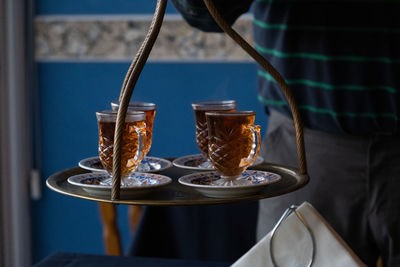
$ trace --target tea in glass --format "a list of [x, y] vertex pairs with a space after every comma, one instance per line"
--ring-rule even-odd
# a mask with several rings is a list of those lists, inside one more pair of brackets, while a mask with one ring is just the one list
[[254, 125], [255, 115], [255, 111], [234, 111], [229, 113], [213, 112], [207, 112], [206, 116], [208, 128], [208, 155], [210, 160], [217, 172], [221, 174], [222, 179], [216, 181], [217, 184], [222, 185], [228, 184], [229, 185], [241, 184], [243, 182], [236, 179], [255, 161], [258, 155], [260, 146], [260, 126]]
[[[127, 112], [122, 135], [121, 177], [126, 177], [135, 170], [144, 156], [144, 151], [146, 140], [146, 135], [145, 112]], [[96, 112], [96, 116], [98, 121], [99, 133], [99, 143], [98, 147], [99, 157], [104, 169], [110, 174], [112, 174], [113, 166], [114, 140], [115, 126], [116, 128], [117, 111], [104, 111]]]
[[227, 112], [236, 111], [236, 100], [224, 100], [222, 101], [216, 101], [196, 102], [191, 105], [194, 111], [196, 127], [196, 141], [199, 149], [205, 158], [208, 158], [208, 133], [207, 122], [205, 113], [213, 111]]
[[[138, 102], [133, 102], [129, 103], [128, 108], [128, 112], [137, 111], [141, 111], [145, 113], [146, 119], [145, 118], [146, 126], [146, 142], [144, 151], [145, 155], [147, 155], [151, 147], [152, 141], [153, 123], [156, 112], [156, 104], [148, 102], [140, 102], [136, 101]], [[119, 107], [119, 102], [112, 102], [111, 104], [112, 110], [117, 111]]]

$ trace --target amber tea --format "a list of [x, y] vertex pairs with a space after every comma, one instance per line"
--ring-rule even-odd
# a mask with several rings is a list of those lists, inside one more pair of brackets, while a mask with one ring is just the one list
[[[151, 147], [152, 141], [152, 136], [154, 119], [156, 112], [156, 104], [147, 102], [131, 102], [128, 106], [128, 112], [137, 111], [141, 111], [145, 113], [146, 119], [145, 118], [146, 126], [146, 142], [144, 150], [144, 154], [147, 155]], [[118, 110], [119, 104], [118, 102], [112, 102], [111, 105], [113, 110], [116, 111]]]
[[230, 112], [236, 110], [236, 101], [232, 100], [227, 100], [223, 101], [217, 101], [197, 102], [192, 104], [193, 109], [194, 111], [196, 127], [196, 142], [202, 154], [207, 158], [208, 152], [208, 133], [207, 122], [205, 113], [214, 111], [225, 112]]
[[214, 167], [223, 177], [232, 178], [236, 178], [252, 164], [258, 155], [260, 145], [260, 127], [254, 125], [255, 116], [255, 112], [251, 111], [235, 111], [230, 113], [210, 112], [206, 112], [209, 133], [208, 148], [208, 156]]
[[[122, 137], [121, 175], [122, 177], [127, 176], [135, 170], [144, 156], [144, 145], [146, 141], [145, 114], [142, 112], [129, 112], [126, 116]], [[117, 113], [112, 111], [105, 111], [101, 112], [97, 112], [99, 131], [99, 144], [98, 149], [100, 160], [104, 168], [108, 173], [112, 174], [113, 164], [113, 157], [114, 137]]]

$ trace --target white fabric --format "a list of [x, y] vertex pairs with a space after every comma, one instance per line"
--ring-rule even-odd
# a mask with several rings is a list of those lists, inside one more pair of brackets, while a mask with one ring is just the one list
[[[341, 238], [315, 209], [310, 203], [304, 202], [297, 210], [313, 232], [316, 244], [314, 261], [312, 266], [317, 267], [336, 266], [341, 267], [366, 266], [355, 254]], [[308, 266], [312, 255], [312, 240], [310, 234], [303, 224], [298, 218], [294, 212], [284, 220], [276, 231], [273, 240], [273, 248], [275, 261], [279, 267], [289, 267]], [[241, 267], [274, 266], [271, 259], [270, 252], [270, 245], [271, 231], [246, 253], [233, 264], [232, 267]]]

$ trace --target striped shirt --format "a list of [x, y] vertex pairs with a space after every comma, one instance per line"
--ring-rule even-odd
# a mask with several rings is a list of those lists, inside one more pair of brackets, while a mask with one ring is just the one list
[[[282, 74], [294, 95], [301, 112], [301, 117], [305, 126], [317, 130], [334, 133], [344, 133], [356, 135], [368, 135], [380, 133], [389, 134], [399, 134], [400, 102], [400, 19], [399, 13], [400, 4], [386, 1], [299, 1], [289, 0], [255, 0], [253, 5], [254, 19], [254, 32], [255, 48]], [[259, 90], [259, 100], [266, 105], [267, 110], [274, 109], [287, 115], [292, 116], [286, 100], [273, 78], [260, 66], [258, 70]], [[202, 0], [173, 0], [174, 4], [190, 24], [206, 31], [219, 30], [202, 5]], [[240, 0], [215, 0], [216, 5], [228, 22], [233, 23], [240, 14], [246, 12], [252, 1]]]

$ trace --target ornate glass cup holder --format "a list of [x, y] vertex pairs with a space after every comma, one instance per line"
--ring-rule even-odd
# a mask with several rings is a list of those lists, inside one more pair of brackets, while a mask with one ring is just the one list
[[118, 112], [115, 131], [112, 180], [112, 185], [110, 198], [104, 197], [93, 197], [82, 190], [67, 183], [68, 177], [78, 174], [88, 172], [78, 167], [73, 168], [58, 172], [47, 179], [47, 184], [49, 188], [57, 192], [71, 196], [103, 202], [108, 202], [122, 204], [155, 205], [191, 205], [224, 203], [260, 199], [285, 194], [298, 189], [306, 184], [309, 180], [306, 161], [304, 144], [303, 129], [297, 104], [285, 80], [275, 68], [234, 30], [224, 20], [214, 5], [212, 0], [203, 0], [212, 17], [224, 32], [228, 35], [239, 45], [262, 67], [273, 77], [285, 96], [292, 113], [296, 134], [297, 151], [299, 162], [299, 168], [295, 169], [271, 164], [263, 164], [255, 167], [260, 170], [276, 173], [282, 177], [281, 181], [267, 187], [259, 193], [247, 196], [224, 199], [209, 198], [201, 195], [192, 189], [179, 184], [176, 180], [181, 176], [188, 173], [188, 171], [174, 167], [159, 173], [173, 178], [172, 184], [157, 190], [143, 198], [124, 200], [120, 200], [121, 170], [122, 135], [127, 110], [134, 88], [156, 40], [162, 24], [168, 0], [157, 0], [155, 12], [147, 35], [131, 64], [128, 70], [123, 83], [119, 98], [120, 107]]

